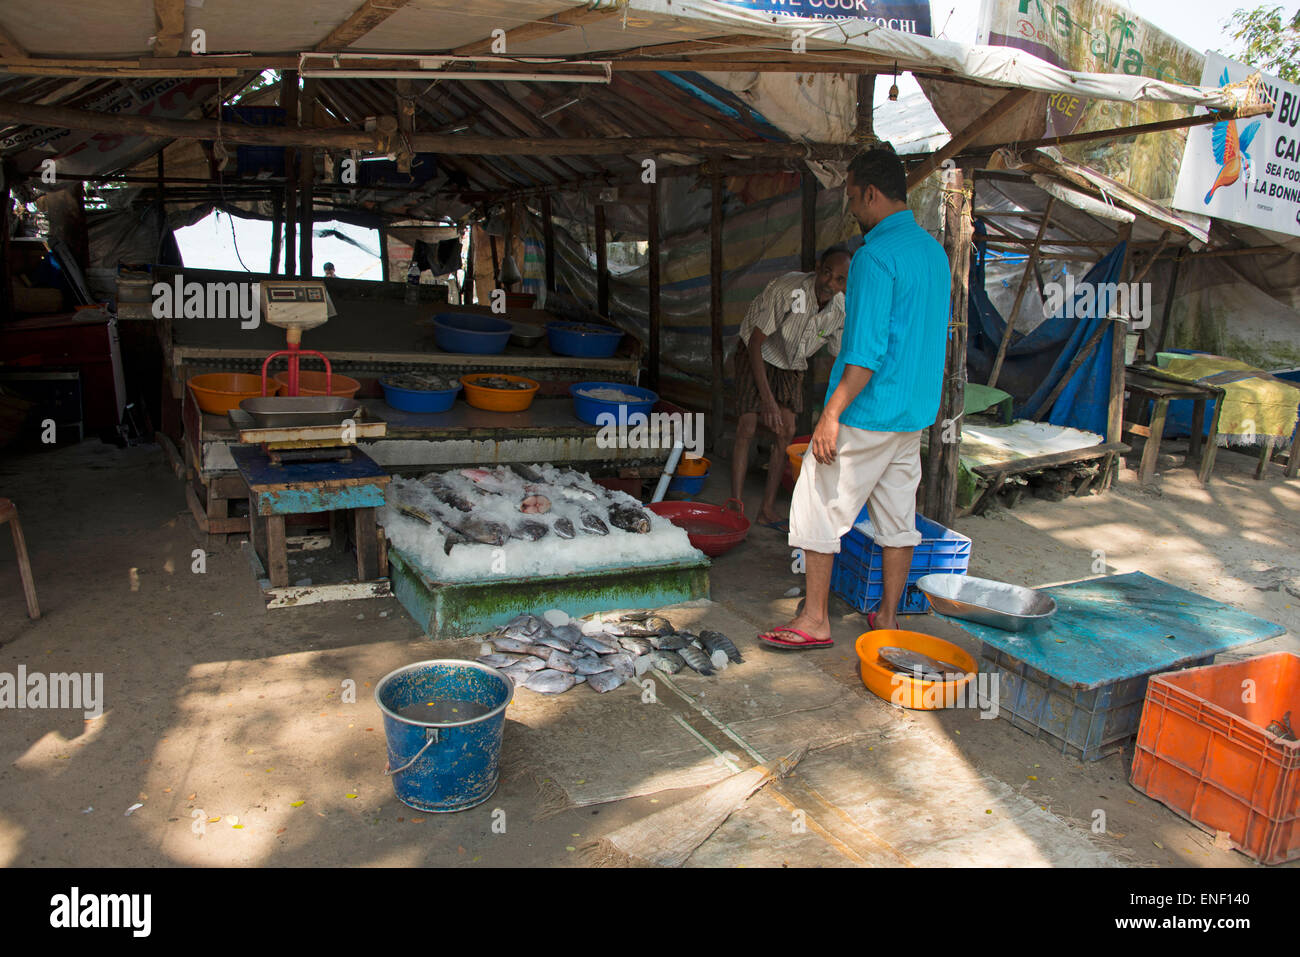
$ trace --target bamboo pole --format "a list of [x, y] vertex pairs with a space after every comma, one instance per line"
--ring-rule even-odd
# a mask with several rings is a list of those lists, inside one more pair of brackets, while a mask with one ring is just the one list
[[556, 277], [556, 264], [557, 254], [553, 218], [552, 201], [549, 193], [543, 193], [540, 198], [543, 230], [543, 241], [545, 261], [545, 280], [548, 296], [555, 291]]
[[987, 384], [991, 387], [995, 387], [1001, 372], [1007, 349], [1013, 333], [1016, 319], [1024, 296], [1027, 291], [1031, 274], [1036, 274], [1039, 250], [1049, 223], [1054, 204], [1056, 200], [1054, 196], [1049, 196], [1045, 211], [1029, 254], [1011, 310], [1007, 318], [1004, 330]]
[[724, 388], [723, 351], [723, 270], [722, 247], [723, 212], [723, 181], [720, 169], [714, 167], [711, 172], [710, 263], [710, 319], [711, 341], [712, 395], [711, 411], [712, 427], [709, 431], [710, 450], [720, 449], [724, 422], [723, 392]]
[[660, 199], [657, 178], [650, 182], [647, 216], [648, 230], [648, 294], [649, 388], [657, 392], [660, 384], [661, 342], [660, 247]]
[[609, 313], [609, 278], [607, 264], [607, 240], [606, 231], [605, 208], [603, 204], [596, 204], [595, 209], [595, 231], [597, 286], [597, 312], [603, 318], [607, 318]]
[[1031, 96], [1031, 91], [1023, 89], [1013, 89], [1004, 94], [996, 103], [964, 128], [953, 134], [949, 142], [940, 149], [927, 157], [908, 173], [906, 182], [909, 189], [914, 186], [943, 164], [944, 160], [955, 156], [976, 137], [1022, 104], [1025, 99]]

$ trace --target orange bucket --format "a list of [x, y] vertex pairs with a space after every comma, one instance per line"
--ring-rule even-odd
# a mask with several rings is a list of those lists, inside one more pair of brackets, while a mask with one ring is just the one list
[[[326, 396], [326, 377], [324, 371], [299, 370], [299, 396]], [[353, 398], [362, 385], [359, 381], [349, 376], [333, 373], [331, 378], [329, 395]], [[288, 395], [288, 371], [283, 371], [275, 374], [272, 378], [279, 384], [281, 393]]]
[[[243, 399], [262, 396], [262, 380], [260, 375], [241, 373], [207, 373], [191, 377], [188, 382], [199, 408], [206, 413], [223, 415], [236, 408]], [[270, 396], [278, 393], [278, 383], [267, 383]]]
[[[537, 381], [525, 377], [495, 373], [479, 373], [460, 377], [466, 399], [471, 406], [489, 411], [510, 412], [523, 411], [530, 406], [540, 386]], [[488, 378], [499, 378], [527, 384], [529, 389], [500, 389], [480, 385], [477, 381]]]
[[787, 446], [786, 452], [794, 481], [797, 481], [801, 468], [803, 457], [807, 450], [810, 444], [809, 442], [798, 442]]
[[[911, 631], [878, 629], [862, 633], [854, 645], [860, 661], [860, 676], [865, 686], [883, 700], [902, 707], [917, 710], [939, 710], [965, 698], [965, 688], [978, 670], [974, 658], [959, 646], [936, 637]], [[963, 677], [948, 681], [937, 681], [918, 679], [897, 672], [880, 660], [878, 650], [887, 646], [893, 646], [917, 652], [957, 665], [967, 673]]]
[[683, 455], [676, 468], [675, 475], [683, 477], [695, 477], [708, 474], [710, 465], [710, 459], [703, 457], [692, 457]]

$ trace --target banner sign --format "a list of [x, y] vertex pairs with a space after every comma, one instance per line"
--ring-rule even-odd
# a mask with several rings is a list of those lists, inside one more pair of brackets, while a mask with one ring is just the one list
[[931, 36], [931, 12], [928, 0], [722, 0], [728, 4], [758, 11], [807, 19], [858, 19], [872, 21], [884, 27], [908, 33]]
[[[1189, 130], [1173, 204], [1177, 209], [1300, 236], [1300, 87], [1264, 73], [1262, 93], [1276, 104], [1273, 114], [1194, 127]], [[1201, 86], [1212, 87], [1241, 82], [1260, 70], [1211, 52], [1207, 54]]]

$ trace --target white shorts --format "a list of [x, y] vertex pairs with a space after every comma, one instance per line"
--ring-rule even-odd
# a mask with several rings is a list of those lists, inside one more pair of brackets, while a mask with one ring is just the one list
[[788, 545], [822, 553], [839, 553], [841, 537], [852, 527], [865, 502], [868, 506], [875, 542], [883, 547], [908, 547], [920, 544], [922, 537], [916, 526], [915, 496], [921, 477], [920, 432], [878, 432], [839, 425], [836, 457], [831, 465], [819, 464], [810, 450], [805, 454], [793, 493], [789, 524]]

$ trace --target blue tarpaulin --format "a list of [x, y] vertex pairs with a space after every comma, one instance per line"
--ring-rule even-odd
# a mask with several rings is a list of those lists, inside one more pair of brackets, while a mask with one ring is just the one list
[[[1085, 343], [1091, 338], [1099, 323], [1106, 322], [1114, 301], [1114, 288], [1126, 249], [1121, 242], [1087, 272], [1058, 310], [1026, 335], [1012, 334], [997, 385], [1015, 397], [1014, 415], [1021, 418], [1036, 410], [1057, 385]], [[1107, 426], [1113, 331], [1109, 330], [1071, 378], [1049, 411], [1037, 420], [1105, 435]], [[987, 231], [982, 221], [975, 221], [976, 254], [971, 262], [968, 344], [968, 377], [972, 382], [987, 382], [1006, 324], [989, 297], [984, 284]]]

